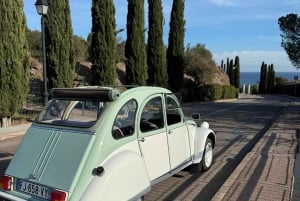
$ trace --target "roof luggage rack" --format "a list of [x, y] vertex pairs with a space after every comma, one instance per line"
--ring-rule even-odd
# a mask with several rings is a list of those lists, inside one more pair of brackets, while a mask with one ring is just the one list
[[77, 88], [53, 88], [51, 91], [52, 98], [63, 99], [88, 100], [99, 100], [103, 102], [111, 102], [115, 100], [119, 97], [120, 93], [121, 92], [117, 89], [110, 87], [79, 87]]

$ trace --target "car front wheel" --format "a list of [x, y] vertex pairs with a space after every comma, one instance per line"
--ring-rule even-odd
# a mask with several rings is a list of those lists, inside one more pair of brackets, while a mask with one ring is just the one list
[[204, 171], [208, 170], [211, 166], [213, 161], [213, 144], [211, 139], [209, 137], [206, 141], [204, 149], [204, 152], [202, 160], [202, 167], [203, 171]]

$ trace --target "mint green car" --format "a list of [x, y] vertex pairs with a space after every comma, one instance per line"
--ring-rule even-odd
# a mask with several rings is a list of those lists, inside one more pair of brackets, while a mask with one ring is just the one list
[[[110, 201], [141, 200], [145, 194], [151, 190], [151, 186], [171, 176], [189, 166], [196, 170], [206, 170], [211, 167], [213, 160], [213, 151], [216, 141], [215, 133], [210, 129], [207, 122], [203, 122], [199, 127], [191, 117], [185, 117], [176, 96], [169, 90], [158, 87], [135, 87], [127, 89], [123, 87], [81, 87], [79, 88], [58, 88], [52, 90], [51, 99], [26, 133], [7, 169], [4, 176], [0, 177], [0, 200], [30, 201], [42, 201], [46, 200], [57, 201]], [[200, 115], [194, 114], [198, 120]]]

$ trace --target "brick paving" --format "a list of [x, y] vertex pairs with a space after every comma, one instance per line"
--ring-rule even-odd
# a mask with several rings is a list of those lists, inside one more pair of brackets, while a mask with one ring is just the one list
[[298, 102], [294, 102], [284, 110], [278, 119], [242, 161], [213, 198], [212, 201], [237, 201], [241, 200], [258, 201], [287, 201], [291, 200], [293, 190], [294, 168], [299, 141], [298, 137], [300, 129], [300, 106]]

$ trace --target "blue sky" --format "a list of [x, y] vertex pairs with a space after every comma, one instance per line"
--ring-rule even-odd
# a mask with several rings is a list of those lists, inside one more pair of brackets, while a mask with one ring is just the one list
[[[277, 72], [285, 72], [298, 71], [293, 67], [284, 50], [280, 45], [281, 40], [278, 22], [278, 18], [289, 13], [295, 13], [299, 14], [299, 0], [185, 0], [185, 21], [186, 19], [185, 45], [189, 44], [193, 46], [199, 43], [204, 44], [212, 53], [215, 61], [218, 65], [222, 59], [226, 60], [227, 57], [234, 59], [235, 56], [240, 56], [241, 72], [259, 72], [262, 61], [268, 64], [273, 63]], [[71, 13], [73, 30], [74, 34], [78, 35], [86, 39], [88, 34], [91, 30], [91, 0], [70, 0]], [[27, 24], [30, 30], [40, 30], [40, 18], [37, 13], [34, 6], [35, 0], [24, 0], [24, 9], [27, 19]], [[117, 29], [126, 28], [127, 5], [127, 0], [114, 0], [116, 8], [116, 17]], [[172, 0], [162, 0], [165, 20], [164, 33], [164, 41], [166, 45], [168, 41], [169, 21], [172, 4]], [[126, 39], [126, 33], [125, 31], [117, 35], [124, 40]], [[147, 17], [145, 17], [145, 26], [147, 29]], [[147, 1], [145, 1], [145, 8], [147, 8]]]

